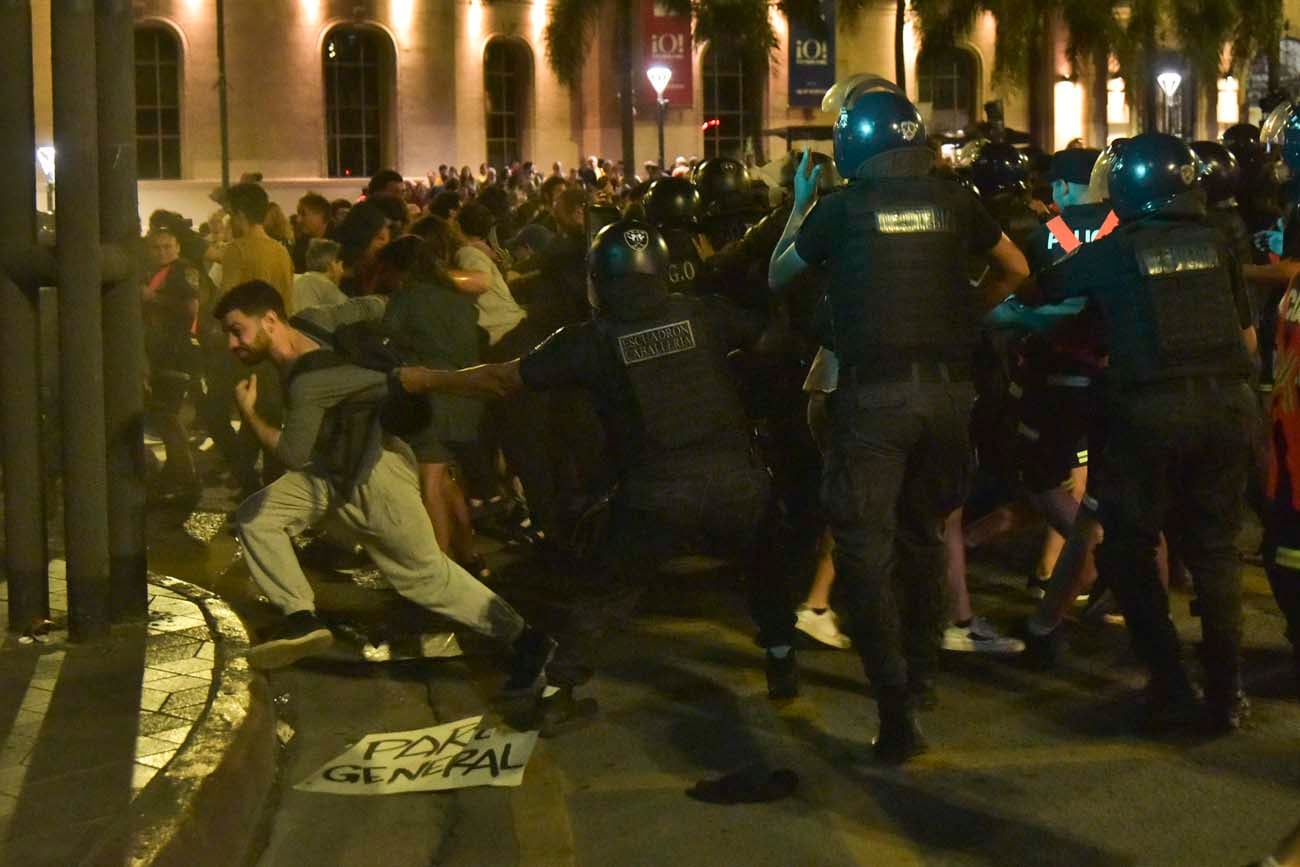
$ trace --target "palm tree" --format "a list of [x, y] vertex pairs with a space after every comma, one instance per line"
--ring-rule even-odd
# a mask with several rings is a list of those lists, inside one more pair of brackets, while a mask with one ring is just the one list
[[1036, 72], [1030, 62], [1049, 25], [1058, 15], [1068, 33], [1067, 54], [1076, 68], [1084, 62], [1091, 66], [1094, 113], [1091, 120], [1095, 136], [1104, 137], [1106, 94], [1110, 53], [1115, 53], [1130, 101], [1137, 103], [1141, 128], [1148, 129], [1153, 125], [1155, 108], [1154, 65], [1161, 42], [1177, 42], [1204, 93], [1217, 93], [1217, 83], [1223, 72], [1221, 60], [1223, 48], [1231, 42], [1235, 64], [1244, 63], [1263, 47], [1277, 45], [1282, 19], [1282, 0], [912, 0], [919, 21], [923, 44], [950, 44], [968, 33], [978, 15], [989, 11], [996, 18], [995, 79], [1014, 86], [1027, 83]]
[[[747, 80], [766, 81], [770, 60], [779, 43], [771, 24], [767, 0], [658, 0], [676, 14], [693, 17], [695, 41], [721, 49], [733, 56], [738, 56]], [[553, 0], [544, 36], [547, 62], [561, 84], [573, 88], [580, 80], [591, 42], [607, 0]], [[640, 80], [633, 63], [636, 53], [633, 27], [638, 0], [608, 0], [618, 17], [620, 104], [623, 160], [630, 172], [634, 164], [635, 85]], [[778, 9], [790, 19], [816, 29], [822, 25], [820, 0], [779, 0]], [[850, 17], [865, 7], [870, 0], [837, 0], [839, 10]], [[897, 35], [897, 70], [902, 81], [901, 22]], [[761, 99], [762, 89], [746, 88], [751, 99]], [[897, 0], [900, 17], [908, 0]]]

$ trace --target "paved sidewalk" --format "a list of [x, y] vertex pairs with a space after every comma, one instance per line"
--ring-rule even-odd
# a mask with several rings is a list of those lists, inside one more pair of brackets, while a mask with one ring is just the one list
[[[0, 583], [0, 629], [7, 630], [0, 651], [0, 864], [145, 863], [176, 858], [191, 863], [236, 863], [246, 850], [274, 769], [273, 724], [261, 683], [252, 679], [241, 656], [248, 640], [242, 626], [222, 601], [192, 584], [158, 575], [149, 576], [149, 622], [116, 627], [106, 641], [80, 645], [67, 642], [63, 560], [51, 563], [50, 586], [55, 630], [35, 641], [8, 634], [5, 618], [7, 587]], [[203, 852], [221, 834], [221, 847]], [[227, 828], [235, 818], [247, 829]]]

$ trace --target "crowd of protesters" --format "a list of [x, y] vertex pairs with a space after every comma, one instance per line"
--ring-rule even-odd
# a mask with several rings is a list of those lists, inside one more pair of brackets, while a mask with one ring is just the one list
[[[253, 180], [220, 191], [220, 209], [199, 224], [166, 210], [150, 216], [147, 249], [152, 261], [143, 291], [147, 332], [149, 425], [167, 451], [152, 488], [157, 499], [187, 499], [201, 486], [192, 449], [209, 436], [221, 460], [216, 473], [246, 498], [238, 516], [247, 549], [290, 524], [265, 525], [267, 511], [279, 508], [273, 483], [306, 464], [285, 467], [286, 446], [271, 435], [294, 410], [289, 378], [320, 310], [340, 310], [357, 299], [383, 297], [382, 320], [427, 369], [453, 371], [525, 359], [549, 334], [593, 319], [588, 250], [602, 224], [639, 219], [664, 236], [671, 254], [673, 290], [727, 299], [739, 316], [757, 316], [768, 327], [757, 349], [732, 356], [735, 380], [759, 454], [770, 469], [783, 511], [812, 554], [791, 576], [804, 601], [790, 608], [797, 628], [822, 645], [847, 649], [859, 639], [843, 631], [833, 609], [836, 570], [818, 501], [819, 446], [826, 443], [825, 402], [837, 385], [817, 333], [821, 288], [815, 281], [777, 305], [768, 291], [768, 264], [792, 205], [796, 161], [789, 157], [763, 169], [729, 160], [678, 157], [672, 166], [643, 165], [639, 175], [593, 156], [578, 166], [439, 167], [418, 181], [380, 170], [354, 201], [307, 193], [288, 217]], [[516, 383], [504, 400], [485, 400], [471, 390], [432, 397], [432, 419], [404, 437], [418, 490], [431, 537], [417, 560], [375, 556], [397, 588], [419, 603], [514, 645], [519, 662], [510, 673], [515, 688], [531, 687], [556, 650], [554, 644], [476, 582], [491, 574], [475, 542], [485, 521], [537, 553], [587, 554], [592, 519], [618, 476], [599, 414], [582, 389], [527, 389]], [[1061, 653], [1058, 626], [1095, 571], [1076, 537], [1084, 517], [1085, 460], [1069, 463], [1030, 483], [1034, 460], [1016, 440], [1028, 421], [1014, 407], [981, 394], [985, 413], [997, 406], [990, 434], [980, 453], [985, 485], [946, 523], [947, 607], [941, 646], [951, 651], [1017, 654], [1028, 648], [1040, 663], [1053, 664]], [[1027, 520], [1045, 524], [1043, 546], [1027, 580], [1031, 593], [1048, 597], [1015, 638], [974, 614], [966, 588], [966, 551]], [[993, 198], [1011, 193], [1015, 218], [1046, 226], [1069, 204], [1060, 191], [1086, 188], [1098, 153], [1072, 157], [1068, 151], [1017, 167], [1024, 177], [981, 196], [998, 217]], [[286, 614], [299, 615], [311, 601], [282, 549], [257, 564]], [[427, 561], [459, 583], [436, 605], [427, 588], [411, 590], [412, 570]], [[240, 322], [268, 314], [285, 325], [260, 346], [235, 334]], [[769, 688], [775, 699], [797, 689], [781, 679], [782, 646], [769, 646]], [[316, 621], [288, 630], [304, 651], [327, 640]], [[1107, 587], [1097, 587], [1087, 608], [1098, 617], [1120, 615]], [[646, 197], [671, 186], [689, 200], [677, 213]], [[934, 705], [933, 681], [911, 683], [918, 707]], [[953, 162], [935, 158], [935, 173], [953, 175]], [[1071, 574], [1048, 593], [1048, 578], [1063, 570]], [[352, 522], [374, 528], [377, 518], [361, 513]], [[1164, 580], [1180, 581], [1176, 557]], [[831, 182], [831, 161], [823, 159], [823, 182]]]

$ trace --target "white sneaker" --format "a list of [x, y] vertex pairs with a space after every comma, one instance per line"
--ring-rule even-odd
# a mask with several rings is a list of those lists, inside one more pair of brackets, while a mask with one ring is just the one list
[[1025, 648], [1024, 642], [1019, 639], [1002, 636], [984, 619], [978, 616], [973, 618], [968, 626], [962, 627], [952, 624], [945, 629], [942, 640], [942, 648], [949, 651], [997, 654], [1014, 654], [1023, 652]]
[[797, 611], [796, 628], [819, 643], [838, 649], [847, 649], [851, 647], [851, 640], [840, 632], [836, 615], [828, 608], [819, 614], [807, 606], [800, 606]]

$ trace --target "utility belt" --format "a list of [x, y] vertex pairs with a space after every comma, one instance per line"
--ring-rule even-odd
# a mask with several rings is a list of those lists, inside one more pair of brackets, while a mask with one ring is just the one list
[[972, 364], [968, 361], [945, 361], [893, 359], [881, 359], [864, 364], [841, 368], [839, 375], [842, 385], [916, 384], [967, 383], [972, 382]]

